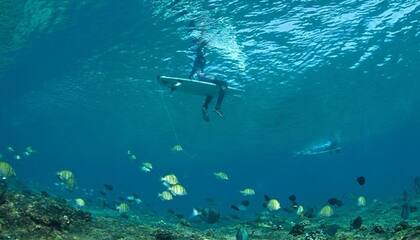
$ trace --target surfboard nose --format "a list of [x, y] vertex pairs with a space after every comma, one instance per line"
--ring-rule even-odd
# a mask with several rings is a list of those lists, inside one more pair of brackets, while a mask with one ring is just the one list
[[158, 82], [164, 85], [168, 85], [170, 83], [168, 81], [162, 78], [162, 75], [157, 75], [156, 79], [157, 79]]

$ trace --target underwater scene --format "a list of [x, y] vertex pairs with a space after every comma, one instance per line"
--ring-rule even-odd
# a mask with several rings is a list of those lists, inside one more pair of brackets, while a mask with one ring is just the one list
[[420, 0], [345, 0], [341, 1], [219, 0], [82, 0], [0, 0], [0, 239], [125, 240], [353, 240], [377, 239], [412, 240], [420, 238]]

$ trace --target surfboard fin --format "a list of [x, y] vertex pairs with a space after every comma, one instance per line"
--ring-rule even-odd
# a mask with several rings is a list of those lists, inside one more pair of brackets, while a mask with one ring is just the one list
[[171, 93], [176, 90], [176, 88], [182, 85], [182, 83], [180, 82], [178, 82], [174, 84], [170, 89], [171, 89]]

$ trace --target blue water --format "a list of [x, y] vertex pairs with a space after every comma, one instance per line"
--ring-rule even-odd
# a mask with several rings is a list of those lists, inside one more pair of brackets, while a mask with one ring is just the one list
[[[192, 207], [205, 206], [207, 197], [214, 198], [221, 208], [228, 211], [229, 205], [242, 199], [238, 191], [248, 186], [256, 189], [257, 195], [251, 198], [254, 211], [260, 211], [264, 193], [276, 197], [286, 205], [289, 194], [296, 194], [301, 202], [308, 205], [320, 205], [330, 197], [363, 194], [370, 200], [399, 197], [403, 189], [410, 189], [412, 178], [419, 174], [420, 165], [418, 147], [420, 132], [420, 84], [418, 80], [420, 60], [420, 4], [417, 0], [363, 1], [263, 1], [248, 3], [244, 1], [113, 1], [98, 3], [92, 0], [75, 3], [48, 0], [38, 1], [20, 0], [16, 5], [13, 31], [8, 35], [10, 48], [2, 47], [0, 52], [3, 63], [0, 69], [0, 152], [15, 169], [19, 181], [39, 189], [47, 189], [70, 198], [83, 196], [85, 190], [101, 191], [103, 182], [113, 184], [116, 197], [136, 192], [153, 209], [162, 213], [172, 207], [188, 213]], [[227, 96], [223, 106], [225, 119], [218, 118], [211, 110], [209, 123], [202, 120], [200, 111], [203, 98], [176, 92], [172, 94], [157, 83], [156, 74], [187, 77], [194, 61], [193, 41], [200, 34], [208, 43], [206, 50], [206, 72], [246, 91], [238, 96]], [[166, 173], [175, 173], [188, 191], [188, 195], [169, 202], [161, 202], [156, 195], [165, 189], [158, 179]], [[294, 153], [324, 139], [340, 138], [341, 153], [312, 156], [295, 156]], [[71, 169], [76, 176], [78, 188], [72, 193], [57, 190], [55, 173], [62, 169]], [[30, 144], [38, 152], [29, 159], [15, 160], [6, 152], [7, 145], [21, 150]], [[232, 179], [227, 182], [217, 181], [211, 173], [219, 170], [226, 171]], [[153, 163], [155, 169], [149, 174], [142, 173], [138, 167], [143, 160]], [[367, 177], [367, 185], [361, 189], [354, 179], [361, 175]], [[174, 144], [181, 144], [186, 152], [175, 153], [170, 150]], [[139, 160], [131, 162], [127, 157], [127, 149], [135, 152]], [[189, 27], [190, 21], [196, 22], [196, 30]]]

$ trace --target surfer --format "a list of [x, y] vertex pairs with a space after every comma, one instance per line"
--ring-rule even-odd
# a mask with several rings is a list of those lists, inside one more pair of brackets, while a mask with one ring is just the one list
[[[221, 107], [227, 87], [226, 81], [215, 79], [214, 77], [210, 76], [204, 74], [204, 70], [206, 62], [204, 51], [205, 46], [207, 45], [207, 41], [206, 41], [201, 38], [196, 40], [197, 44], [196, 51], [195, 50], [196, 55], [194, 61], [192, 69], [189, 76], [190, 79], [196, 79], [200, 81], [208, 82], [216, 84], [220, 89], [218, 94], [217, 101], [215, 107], [215, 112], [223, 119], [223, 114], [221, 110]], [[214, 97], [209, 95], [206, 97], [202, 106], [202, 113], [204, 121], [209, 121], [208, 110], [209, 105]]]

